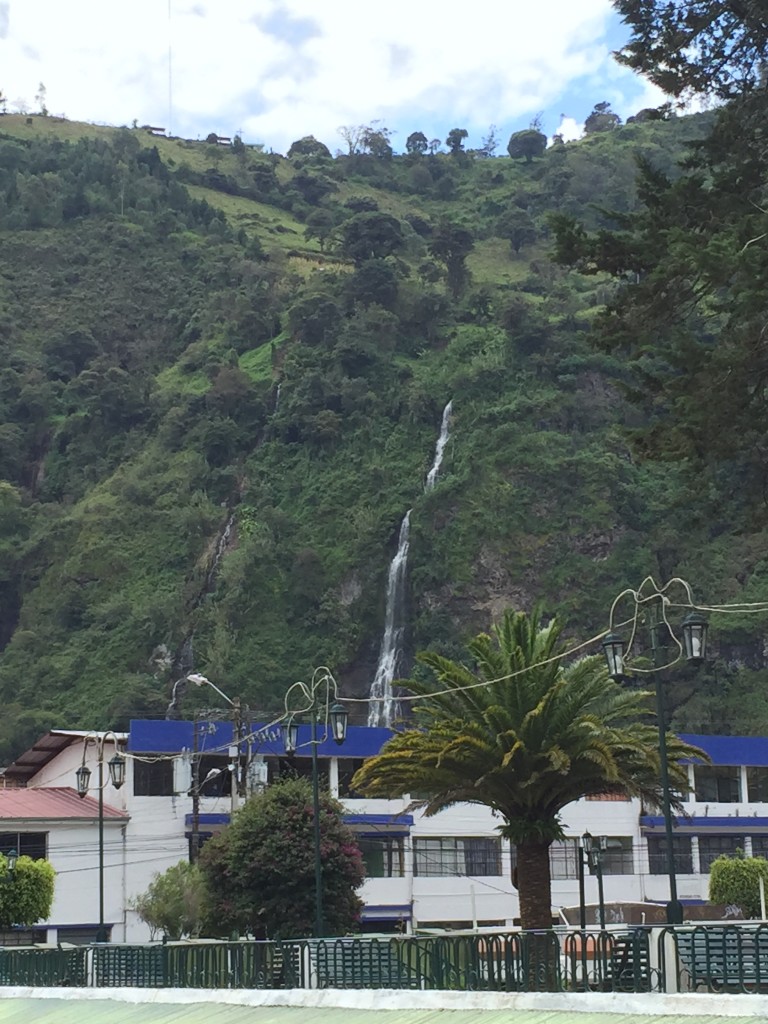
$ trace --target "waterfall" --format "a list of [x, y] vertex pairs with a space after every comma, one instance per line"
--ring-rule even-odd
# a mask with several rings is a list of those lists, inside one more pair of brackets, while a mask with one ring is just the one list
[[427, 475], [424, 488], [425, 492], [429, 492], [434, 488], [443, 459], [444, 452], [449, 436], [450, 425], [452, 410], [452, 400], [446, 404], [443, 412], [440, 433], [436, 445], [433, 463]]
[[[386, 596], [385, 624], [376, 671], [370, 690], [368, 725], [390, 727], [396, 712], [396, 702], [392, 689], [392, 683], [398, 670], [405, 628], [404, 602], [409, 540], [411, 510], [409, 510], [402, 521], [399, 534], [398, 549], [389, 567]], [[449, 401], [443, 411], [440, 433], [436, 445], [433, 463], [426, 478], [424, 489], [427, 493], [434, 488], [443, 459], [444, 452], [449, 436], [453, 401]]]
[[[194, 613], [215, 590], [222, 559], [233, 543], [236, 518], [234, 511], [230, 513], [219, 531], [209, 559], [208, 566], [202, 587], [190, 606], [190, 612]], [[166, 719], [178, 718], [180, 701], [184, 695], [188, 673], [194, 671], [194, 652], [193, 648], [194, 626], [189, 621], [187, 627], [188, 631], [173, 659], [171, 677], [173, 681], [170, 701], [166, 713]]]
[[217, 538], [213, 554], [205, 580], [204, 587], [197, 604], [201, 604], [202, 598], [214, 591], [219, 570], [222, 559], [232, 543], [232, 536], [235, 525], [235, 515], [233, 511], [227, 519]]
[[278, 383], [276, 389], [275, 393], [273, 413], [277, 413], [279, 409], [281, 394], [282, 383]]
[[389, 567], [386, 597], [385, 626], [376, 672], [370, 691], [369, 726], [390, 726], [395, 708], [392, 684], [398, 665], [404, 630], [404, 621], [403, 609], [409, 540], [411, 509], [402, 520], [399, 534], [398, 549]]

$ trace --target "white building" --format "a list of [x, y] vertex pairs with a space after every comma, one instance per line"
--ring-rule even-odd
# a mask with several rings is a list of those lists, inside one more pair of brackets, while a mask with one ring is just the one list
[[[350, 780], [361, 761], [377, 752], [390, 733], [386, 729], [351, 727], [343, 747], [325, 740], [318, 749], [320, 771], [348, 809], [348, 822], [358, 834], [368, 873], [361, 892], [365, 903], [363, 927], [371, 931], [433, 927], [514, 926], [520, 909], [513, 879], [514, 849], [495, 832], [501, 821], [483, 806], [460, 805], [428, 818], [408, 809], [409, 797], [394, 801], [362, 799], [350, 792]], [[188, 857], [195, 835], [199, 844], [227, 823], [231, 812], [230, 723], [195, 723], [174, 721], [136, 721], [127, 735], [103, 735], [104, 920], [113, 941], [143, 941], [148, 931], [129, 908], [133, 898], [145, 891], [155, 874]], [[98, 745], [81, 732], [52, 731], [6, 770], [6, 789], [0, 791], [0, 852], [13, 847], [36, 856], [47, 855], [57, 872], [56, 897], [50, 920], [36, 929], [35, 939], [93, 940], [99, 920]], [[713, 766], [689, 765], [692, 793], [675, 828], [675, 856], [679, 895], [684, 904], [706, 901], [709, 864], [721, 852], [768, 853], [768, 738], [685, 736], [712, 756]], [[665, 902], [669, 895], [663, 819], [645, 814], [638, 802], [608, 796], [569, 804], [562, 816], [566, 839], [554, 845], [551, 853], [553, 912], [579, 905], [578, 840], [585, 831], [608, 838], [603, 864], [605, 903]], [[278, 736], [255, 729], [248, 776], [251, 789], [266, 784], [286, 768], [310, 773], [308, 731], [300, 733], [297, 757], [286, 759]], [[118, 747], [128, 755], [126, 783], [119, 791], [110, 786], [106, 763]], [[92, 783], [90, 795], [81, 801], [75, 793], [75, 772], [83, 760], [84, 745]], [[597, 903], [596, 878], [585, 879], [587, 903]], [[195, 813], [193, 763], [197, 764], [199, 802]]]

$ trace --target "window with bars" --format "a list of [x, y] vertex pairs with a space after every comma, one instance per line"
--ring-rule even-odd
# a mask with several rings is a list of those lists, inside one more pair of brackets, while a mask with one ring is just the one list
[[376, 878], [404, 877], [404, 837], [382, 835], [374, 836], [364, 835], [358, 837], [357, 842], [362, 854], [367, 877]]
[[551, 879], [556, 880], [573, 879], [578, 877], [578, 860], [580, 848], [579, 841], [572, 839], [552, 842], [549, 853]]
[[501, 876], [501, 853], [500, 840], [495, 838], [474, 837], [468, 838], [438, 837], [414, 839], [414, 874], [419, 877], [438, 876]]
[[763, 857], [768, 859], [768, 835], [761, 834], [751, 836], [752, 846], [752, 854], [756, 857]]
[[9, 851], [16, 850], [19, 855], [29, 856], [33, 859], [47, 859], [47, 832], [13, 832], [11, 833], [0, 833], [0, 852], [7, 854]]
[[[684, 874], [693, 874], [691, 836], [673, 836], [673, 860], [675, 873]], [[667, 857], [667, 844], [665, 836], [648, 836], [649, 874], [666, 874], [668, 870]]]
[[634, 873], [633, 843], [631, 837], [608, 837], [606, 849], [602, 853], [602, 871], [604, 875], [628, 875]]
[[[565, 880], [578, 878], [579, 872], [580, 838], [569, 838], [564, 840], [553, 842], [550, 848], [550, 875], [553, 880]], [[607, 848], [602, 851], [602, 871], [603, 875], [626, 874], [634, 874], [633, 846], [631, 837], [607, 837]], [[513, 870], [517, 863], [516, 848], [512, 846], [512, 864]], [[585, 864], [585, 872], [589, 873], [589, 869]]]
[[738, 850], [744, 851], [745, 837], [741, 835], [700, 835], [699, 840], [699, 863], [701, 874], [709, 873], [712, 862], [723, 854], [734, 856]]

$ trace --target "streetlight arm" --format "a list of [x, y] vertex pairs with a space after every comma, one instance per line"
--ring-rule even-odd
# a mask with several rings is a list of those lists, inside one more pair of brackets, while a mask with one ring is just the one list
[[231, 706], [236, 706], [236, 702], [230, 698], [215, 684], [202, 674], [197, 673], [187, 674], [187, 680], [200, 687], [208, 685], [211, 688], [226, 701]]

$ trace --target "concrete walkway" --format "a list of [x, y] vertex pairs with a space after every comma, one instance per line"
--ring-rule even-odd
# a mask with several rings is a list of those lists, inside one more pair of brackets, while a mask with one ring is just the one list
[[246, 990], [18, 988], [0, 988], [0, 1023], [5, 1024], [361, 1024], [375, 1020], [376, 1024], [652, 1024], [655, 1020], [663, 1024], [751, 1024], [768, 1022], [768, 996], [687, 994], [553, 993], [423, 992], [383, 990]]

